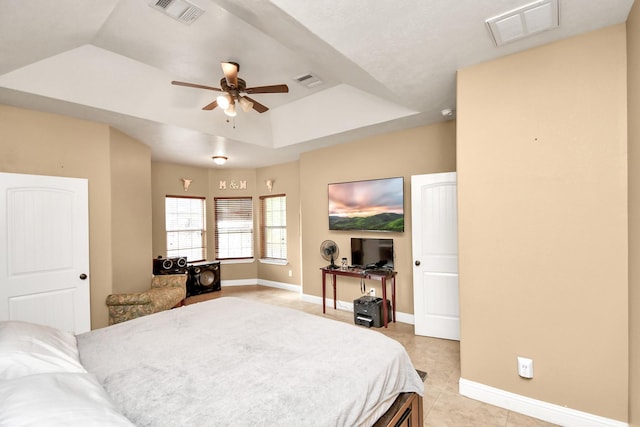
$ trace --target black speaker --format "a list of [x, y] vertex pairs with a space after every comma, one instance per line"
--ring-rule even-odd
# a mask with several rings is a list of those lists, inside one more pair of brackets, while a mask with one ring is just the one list
[[220, 266], [220, 262], [205, 261], [203, 262], [189, 264], [188, 268], [189, 276], [187, 283], [187, 296], [196, 295], [221, 290]]
[[153, 275], [174, 274], [182, 274], [187, 272], [187, 257], [177, 257], [175, 258], [161, 258], [153, 259]]

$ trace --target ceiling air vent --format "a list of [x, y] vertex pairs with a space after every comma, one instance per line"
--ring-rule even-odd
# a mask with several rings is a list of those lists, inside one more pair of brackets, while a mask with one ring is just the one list
[[300, 76], [294, 78], [295, 82], [296, 81], [303, 86], [310, 88], [316, 87], [324, 83], [320, 78], [315, 75], [311, 73], [307, 73]]
[[512, 42], [537, 33], [559, 27], [558, 0], [539, 0], [514, 10], [486, 20], [486, 23], [496, 46], [500, 46], [507, 43]]
[[154, 8], [177, 20], [186, 24], [190, 24], [203, 14], [204, 10], [195, 5], [184, 0], [151, 0], [149, 5]]

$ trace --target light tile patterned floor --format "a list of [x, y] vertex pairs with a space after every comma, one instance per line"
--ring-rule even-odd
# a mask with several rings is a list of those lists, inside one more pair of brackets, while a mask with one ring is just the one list
[[[457, 391], [460, 374], [459, 342], [418, 336], [414, 336], [413, 325], [401, 323], [391, 323], [388, 329], [382, 328], [376, 329], [403, 344], [410, 356], [415, 367], [428, 373], [428, 377], [425, 383], [424, 412], [424, 426], [435, 427], [545, 427], [554, 425], [545, 422], [461, 396]], [[191, 297], [187, 299], [187, 304], [224, 296], [233, 296], [258, 300], [262, 302], [296, 308], [306, 312], [331, 318], [353, 324], [353, 316], [352, 312], [327, 308], [327, 314], [323, 315], [321, 305], [301, 301], [298, 293], [269, 287], [256, 285], [250, 286], [224, 287], [221, 291]]]

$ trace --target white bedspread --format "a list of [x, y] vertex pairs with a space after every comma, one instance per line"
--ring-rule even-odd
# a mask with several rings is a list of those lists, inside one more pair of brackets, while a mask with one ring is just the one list
[[349, 426], [370, 425], [385, 412], [400, 392], [424, 393], [424, 384], [414, 369], [404, 348], [397, 342], [376, 331], [289, 309], [238, 298], [224, 297], [147, 316], [77, 336], [81, 361], [88, 371], [95, 374], [121, 411], [139, 427], [217, 426]]

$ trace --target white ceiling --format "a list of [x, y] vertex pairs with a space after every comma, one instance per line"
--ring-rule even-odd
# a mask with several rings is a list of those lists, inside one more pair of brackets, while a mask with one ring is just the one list
[[[210, 156], [222, 153], [230, 158], [225, 167], [260, 167], [296, 160], [302, 152], [377, 134], [447, 120], [440, 113], [443, 108], [455, 108], [456, 70], [461, 68], [568, 37], [626, 21], [633, 0], [559, 0], [560, 27], [496, 48], [484, 21], [534, 0], [314, 0], [189, 0], [206, 12], [191, 25], [180, 22], [151, 7], [152, 0], [0, 0], [0, 103], [107, 123], [151, 147], [152, 159], [215, 168]], [[200, 109], [214, 100], [216, 92], [171, 85], [172, 79], [219, 87], [222, 61], [239, 62], [240, 74], [249, 87], [286, 83], [290, 93], [250, 95], [271, 109], [264, 114], [240, 111], [231, 123], [219, 108], [207, 112]], [[294, 78], [312, 72], [325, 83], [312, 89], [301, 86]]]

